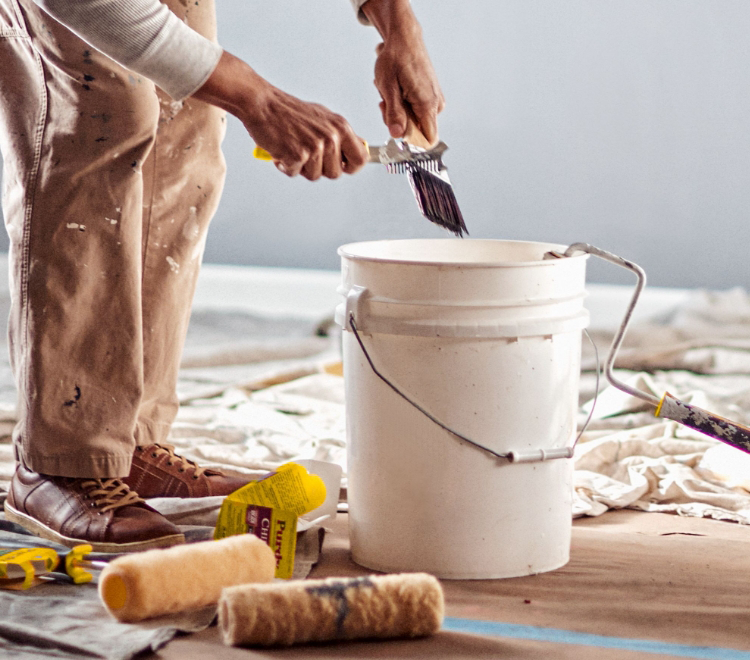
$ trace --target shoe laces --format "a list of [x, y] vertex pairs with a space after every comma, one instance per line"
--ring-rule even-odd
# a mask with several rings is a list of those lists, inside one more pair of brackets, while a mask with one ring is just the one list
[[136, 492], [131, 490], [124, 482], [116, 478], [104, 479], [100, 478], [98, 479], [86, 479], [81, 482], [81, 487], [84, 491], [87, 498], [92, 501], [92, 505], [101, 513], [123, 507], [145, 502]]
[[161, 455], [168, 455], [169, 459], [167, 465], [178, 465], [178, 472], [184, 472], [189, 469], [193, 469], [192, 479], [197, 479], [208, 472], [211, 473], [217, 472], [202, 467], [193, 461], [177, 454], [173, 445], [156, 443], [150, 446], [141, 448], [144, 451], [148, 450], [152, 452], [152, 456], [156, 458]]

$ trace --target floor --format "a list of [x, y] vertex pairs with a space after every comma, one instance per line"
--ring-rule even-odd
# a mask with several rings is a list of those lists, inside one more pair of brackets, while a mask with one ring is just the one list
[[[224, 648], [216, 627], [173, 641], [149, 659], [194, 660], [207, 657], [236, 658], [396, 658], [560, 658], [593, 659], [658, 657], [735, 659], [750, 658], [750, 616], [744, 576], [750, 566], [750, 529], [745, 526], [711, 520], [623, 510], [574, 521], [570, 563], [554, 572], [512, 579], [479, 581], [443, 581], [447, 618], [443, 631], [430, 638], [409, 641], [351, 642], [272, 650]], [[326, 540], [321, 560], [310, 577], [349, 576], [368, 574], [349, 559], [346, 516], [339, 516]]]

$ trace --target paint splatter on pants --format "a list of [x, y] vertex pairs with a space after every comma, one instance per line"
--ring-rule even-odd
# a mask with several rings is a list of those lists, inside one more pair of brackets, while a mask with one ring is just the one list
[[[137, 76], [90, 47], [28, 0], [0, 0], [0, 144], [4, 160], [3, 212], [10, 239], [11, 288], [10, 351], [19, 397], [19, 421], [14, 434], [17, 457], [38, 473], [76, 477], [128, 475], [134, 445], [165, 440], [178, 407], [175, 391], [178, 368], [208, 225], [218, 203], [226, 169], [220, 147], [226, 125], [223, 111], [190, 98], [178, 104], [147, 80]], [[169, 7], [205, 36], [215, 39], [215, 15], [212, 0], [168, 0]]]

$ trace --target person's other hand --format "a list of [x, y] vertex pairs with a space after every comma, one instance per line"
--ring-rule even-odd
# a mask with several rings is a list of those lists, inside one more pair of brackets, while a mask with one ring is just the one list
[[289, 176], [301, 175], [312, 182], [322, 176], [334, 179], [344, 173], [353, 174], [367, 163], [367, 151], [364, 144], [344, 118], [321, 105], [303, 101], [280, 90], [261, 77], [244, 62], [225, 52], [215, 70], [201, 89], [194, 95], [198, 98], [222, 107], [239, 118], [256, 144], [270, 153], [278, 169]]
[[341, 116], [318, 104], [305, 102], [269, 84], [261, 98], [253, 109], [240, 117], [253, 140], [271, 154], [278, 169], [289, 176], [300, 174], [305, 178], [313, 181], [323, 176], [334, 179], [345, 173], [351, 174], [359, 170], [367, 162], [367, 154], [363, 140], [356, 135], [347, 121]]
[[409, 119], [413, 120], [429, 142], [434, 143], [438, 138], [437, 115], [444, 109], [445, 101], [433, 67], [424, 44], [420, 27], [407, 0], [369, 0], [361, 8], [383, 37], [383, 43], [378, 45], [374, 82], [382, 98], [380, 105], [384, 121], [393, 137], [403, 137]]

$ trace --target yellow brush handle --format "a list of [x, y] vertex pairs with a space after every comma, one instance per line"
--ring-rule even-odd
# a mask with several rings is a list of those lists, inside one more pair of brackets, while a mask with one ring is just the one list
[[[264, 161], [274, 161], [273, 156], [267, 151], [261, 147], [257, 146], [254, 149], [253, 154], [254, 158]], [[369, 149], [368, 142], [363, 140], [363, 142], [365, 149]]]
[[269, 152], [264, 149], [260, 147], [256, 146], [254, 149], [253, 154], [254, 158], [265, 161], [271, 161], [274, 159]]

